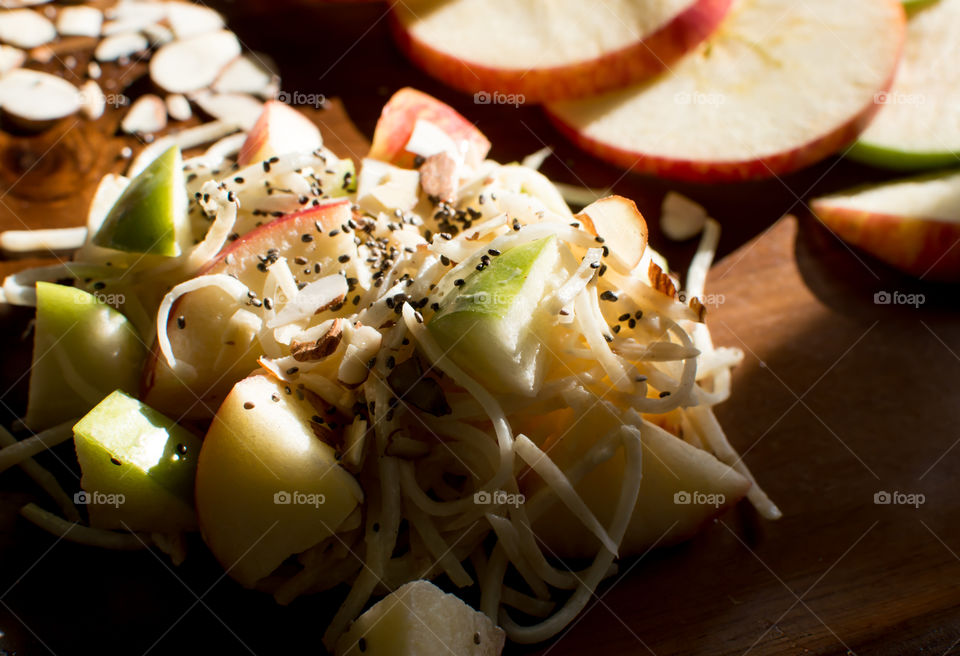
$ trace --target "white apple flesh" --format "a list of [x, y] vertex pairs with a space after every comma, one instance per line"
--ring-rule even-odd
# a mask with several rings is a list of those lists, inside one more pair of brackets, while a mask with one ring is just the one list
[[[140, 393], [148, 404], [174, 416], [211, 417], [233, 384], [257, 368], [257, 358], [264, 354], [252, 328], [240, 319], [231, 328], [231, 318], [241, 308], [255, 317], [265, 317], [262, 301], [241, 306], [218, 289], [208, 288], [191, 292], [179, 299], [170, 312], [168, 334], [176, 358], [189, 364], [196, 372], [193, 378], [172, 370], [156, 348], [146, 365]], [[279, 218], [244, 235], [224, 250], [200, 275], [223, 273], [235, 276], [259, 297], [264, 286], [270, 261], [281, 253], [293, 268], [297, 280], [307, 283], [344, 270], [338, 258], [345, 254], [354, 259], [357, 251], [352, 234], [339, 229], [352, 218], [350, 202], [343, 200]], [[308, 265], [295, 265], [296, 258], [304, 258]]]
[[957, 65], [960, 43], [957, 27], [960, 23], [960, 0], [939, 0], [919, 8], [909, 18], [904, 52], [893, 84], [889, 92], [877, 96], [876, 101], [880, 107], [874, 120], [860, 137], [849, 155], [854, 159], [886, 168], [907, 170], [943, 167], [956, 165], [960, 154], [960, 69]]
[[505, 633], [488, 618], [453, 595], [445, 593], [429, 581], [417, 580], [405, 584], [378, 602], [354, 621], [349, 630], [338, 641], [335, 652], [339, 656], [424, 656], [449, 653], [461, 656], [498, 656], [505, 644]]
[[847, 242], [862, 249], [881, 260], [911, 275], [930, 279], [956, 282], [960, 280], [960, 173], [950, 172], [867, 187], [814, 200], [810, 206], [824, 224]]
[[732, 0], [607, 0], [600, 6], [575, 0], [554, 1], [545, 4], [536, 0], [457, 0], [440, 3], [429, 0], [416, 0], [392, 5], [391, 22], [397, 43], [412, 61], [432, 75], [463, 92], [477, 93], [477, 103], [521, 103], [584, 97], [635, 83], [669, 68], [680, 57], [703, 40], [717, 27], [729, 8]]
[[[642, 461], [643, 477], [635, 510], [620, 548], [620, 556], [640, 555], [653, 545], [661, 546], [681, 541], [692, 536], [708, 521], [734, 505], [745, 496], [751, 485], [748, 480], [710, 454], [647, 422], [642, 429]], [[608, 404], [599, 402], [579, 422], [572, 419], [563, 420], [561, 429], [546, 441], [543, 448], [562, 470], [568, 470], [581, 460], [597, 438], [620, 425], [621, 420]], [[537, 537], [545, 542], [551, 552], [561, 557], [582, 558], [595, 556], [601, 544], [586, 530], [570, 530], [578, 521], [562, 503], [555, 503], [533, 524]], [[622, 449], [587, 475], [574, 487], [604, 526], [609, 525], [619, 494], [625, 463]], [[534, 473], [521, 478], [524, 493], [530, 498], [543, 485]]]
[[196, 508], [201, 532], [208, 547], [232, 578], [249, 588], [274, 571], [285, 559], [312, 547], [332, 535], [363, 498], [363, 492], [356, 480], [338, 464], [333, 447], [319, 437], [311, 418], [320, 411], [307, 400], [287, 393], [282, 382], [259, 374], [243, 380], [234, 387], [218, 411], [204, 439], [197, 464], [196, 487]]
[[671, 71], [649, 82], [587, 99], [548, 104], [548, 112], [561, 131], [589, 152], [625, 168], [669, 178], [708, 182], [747, 180], [785, 174], [818, 161], [854, 141], [876, 110], [875, 95], [886, 90], [892, 81], [905, 31], [904, 9], [897, 0], [851, 0], [841, 3], [830, 0], [737, 0], [726, 19], [708, 40], [671, 67]]

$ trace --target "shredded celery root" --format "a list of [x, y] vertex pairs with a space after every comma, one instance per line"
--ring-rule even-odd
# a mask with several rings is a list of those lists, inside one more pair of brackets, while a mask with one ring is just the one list
[[[763, 517], [781, 516], [725, 436], [711, 408], [730, 397], [731, 371], [743, 357], [740, 350], [715, 346], [692, 299], [702, 297], [721, 229], [708, 219], [680, 295], [666, 293], [648, 279], [646, 265], [663, 260], [648, 248], [635, 271], [585, 226], [566, 204], [586, 205], [605, 192], [555, 185], [536, 170], [551, 153], [545, 148], [516, 166], [487, 161], [472, 169], [458, 160], [451, 203], [437, 203], [415, 185], [413, 203], [388, 201], [406, 197], [361, 169], [352, 208], [351, 236], [335, 265], [309, 284], [299, 280], [305, 262], [282, 250], [261, 265], [264, 275], [250, 287], [227, 273], [199, 275], [232, 241], [276, 217], [330, 202], [345, 193], [350, 179], [330, 177], [344, 163], [326, 149], [290, 154], [240, 167], [235, 158], [246, 136], [230, 123], [219, 121], [158, 140], [138, 156], [124, 177], [112, 176], [101, 184], [85, 228], [32, 235], [7, 233], [0, 246], [11, 251], [81, 245], [74, 262], [17, 273], [3, 281], [3, 302], [34, 306], [36, 281], [70, 279], [78, 286], [122, 292], [130, 299], [121, 309], [180, 379], [190, 381], [202, 366], [223, 375], [232, 364], [226, 347], [202, 362], [174, 352], [167, 330], [172, 309], [180, 297], [214, 286], [231, 307], [223, 329], [257, 350], [262, 372], [311, 393], [349, 418], [341, 462], [364, 486], [365, 504], [333, 536], [299, 555], [299, 571], [274, 575], [271, 592], [284, 605], [305, 594], [348, 584], [349, 590], [322, 637], [330, 649], [373, 597], [414, 579], [445, 574], [457, 587], [479, 586], [480, 608], [517, 642], [532, 644], [558, 634], [578, 616], [603, 580], [612, 575], [640, 493], [643, 439], [661, 428], [647, 419], [673, 413], [687, 443], [712, 454], [753, 483], [747, 496]], [[560, 252], [541, 298], [522, 313], [534, 317], [528, 331], [545, 359], [531, 395], [507, 391], [502, 380], [493, 384], [474, 363], [457, 357], [457, 344], [442, 343], [429, 325], [433, 317], [456, 298], [466, 279], [505, 252], [550, 237]], [[99, 248], [90, 239], [130, 179], [170, 146], [193, 147], [213, 143], [204, 152], [183, 160], [192, 244], [176, 257], [140, 256]], [[0, 429], [0, 471], [18, 465], [59, 505], [66, 520], [29, 503], [20, 513], [37, 526], [64, 539], [116, 549], [138, 549], [152, 543], [179, 562], [186, 553], [182, 536], [155, 535], [152, 539], [82, 526], [79, 513], [54, 477], [31, 457], [70, 437], [70, 422], [21, 441]], [[593, 440], [576, 463], [562, 470], [545, 445], [521, 432], [520, 423], [560, 409], [582, 414], [601, 402], [622, 424]], [[568, 530], [590, 533], [600, 544], [588, 566], [576, 572], [562, 566], [535, 533], [535, 522], [557, 503], [565, 507], [577, 523]], [[605, 526], [576, 489], [586, 476], [619, 454], [624, 464], [615, 509]], [[84, 372], [64, 371], [69, 384], [82, 398], [93, 394]], [[294, 349], [326, 341], [330, 351], [304, 357]], [[543, 484], [523, 499], [527, 469]], [[519, 625], [507, 608], [538, 620], [532, 625]], [[330, 312], [318, 311], [340, 297], [343, 302]], [[411, 381], [395, 381], [404, 366]], [[253, 308], [250, 299], [273, 299]], [[332, 230], [313, 239], [333, 239]]]

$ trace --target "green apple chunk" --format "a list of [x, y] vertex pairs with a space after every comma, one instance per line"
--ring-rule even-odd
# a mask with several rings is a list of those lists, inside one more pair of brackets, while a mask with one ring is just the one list
[[196, 504], [202, 536], [211, 550], [233, 579], [250, 588], [277, 568], [284, 560], [313, 546], [332, 535], [363, 498], [363, 492], [356, 480], [339, 465], [333, 448], [317, 436], [321, 428], [311, 420], [318, 412], [310, 401], [289, 393], [279, 381], [260, 374], [238, 381], [221, 405], [206, 435], [199, 458], [196, 481]]
[[338, 642], [335, 653], [339, 656], [355, 655], [376, 656], [432, 656], [436, 654], [449, 654], [481, 656], [497, 656], [505, 644], [505, 633], [485, 615], [474, 610], [454, 595], [445, 593], [429, 581], [417, 580], [405, 584], [373, 606], [353, 622], [350, 629]]
[[179, 147], [173, 146], [158, 157], [131, 181], [107, 215], [93, 239], [94, 245], [121, 251], [170, 257], [178, 256], [182, 251], [180, 240], [188, 237], [187, 214], [187, 202], [183, 172], [182, 156]]
[[37, 282], [37, 308], [28, 407], [25, 422], [32, 430], [40, 430], [81, 416], [116, 388], [136, 392], [146, 349], [132, 324], [119, 312], [110, 306], [110, 295], [88, 293], [76, 288], [44, 282]]
[[91, 525], [102, 528], [174, 533], [197, 528], [193, 505], [194, 476], [200, 447], [200, 439], [152, 408], [118, 390], [109, 395], [74, 426], [74, 437], [77, 455], [82, 471], [81, 485], [84, 489]]
[[446, 296], [439, 311], [428, 322], [428, 328], [440, 345], [458, 365], [497, 389], [528, 395], [535, 395], [541, 383], [543, 356], [542, 341], [534, 327], [538, 318], [538, 306], [550, 288], [551, 280], [560, 259], [556, 237], [548, 237], [514, 247], [491, 259], [488, 266], [467, 276], [463, 284]]

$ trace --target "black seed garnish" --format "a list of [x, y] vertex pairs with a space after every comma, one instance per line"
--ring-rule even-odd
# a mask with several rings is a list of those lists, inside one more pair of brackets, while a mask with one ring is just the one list
[[180, 315], [177, 319], [177, 325], [180, 330], [184, 329], [186, 324], [186, 320], [184, 316]]
[[627, 320], [631, 318], [629, 313], [625, 313], [621, 315], [620, 315], [618, 319], [618, 321], [622, 322]]
[[667, 390], [660, 392], [659, 395], [660, 398], [664, 398], [670, 395], [671, 394], [670, 391], [665, 391]]
[[338, 262], [342, 263], [346, 263], [350, 260], [350, 256], [346, 254], [345, 254], [338, 256]]
[[607, 290], [600, 295], [600, 299], [605, 301], [616, 302], [618, 299], [617, 295], [614, 292]]
[[453, 282], [455, 286], [460, 287], [464, 285], [465, 281], [462, 279], [457, 279]]
[[243, 404], [243, 408], [247, 410], [249, 410], [254, 408], [254, 404], [253, 403], [248, 401]]
[[313, 236], [309, 234], [306, 233], [301, 236], [301, 240], [304, 242], [309, 242], [313, 241]]
[[181, 443], [176, 444], [176, 451], [179, 455], [183, 456], [187, 454], [187, 446]]
[[111, 463], [118, 466], [122, 465], [121, 461], [114, 457], [111, 457], [110, 462], [111, 460]]

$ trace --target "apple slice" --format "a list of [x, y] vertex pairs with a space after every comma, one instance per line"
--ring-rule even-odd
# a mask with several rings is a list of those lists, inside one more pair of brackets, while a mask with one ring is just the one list
[[237, 383], [218, 411], [204, 439], [197, 466], [196, 485], [196, 507], [202, 534], [212, 553], [233, 578], [248, 588], [275, 570], [285, 559], [308, 549], [331, 536], [364, 497], [358, 482], [338, 464], [334, 449], [322, 439], [324, 430], [311, 419], [320, 411], [309, 402], [287, 392], [281, 382], [258, 374]]
[[505, 642], [505, 633], [483, 614], [475, 610], [455, 596], [446, 593], [429, 581], [417, 580], [405, 584], [378, 602], [354, 621], [349, 630], [338, 640], [335, 652], [338, 656], [425, 656], [429, 654], [455, 654], [459, 656], [499, 656]]
[[531, 328], [538, 314], [537, 308], [549, 288], [550, 276], [555, 272], [560, 255], [556, 238], [548, 237], [514, 247], [492, 258], [482, 270], [472, 272], [444, 298], [438, 311], [429, 321], [428, 328], [440, 345], [457, 364], [486, 382], [491, 388], [531, 396], [536, 394], [541, 384], [544, 356], [541, 340]]
[[[132, 180], [112, 207], [92, 240], [96, 246], [134, 253], [172, 257], [180, 254], [183, 246], [180, 242], [188, 238], [190, 230], [187, 224], [187, 200], [183, 175], [183, 164], [179, 147], [173, 146], [160, 155]], [[164, 105], [157, 98], [162, 110]]]
[[575, 218], [582, 222], [586, 229], [604, 241], [613, 257], [617, 258], [626, 270], [631, 270], [639, 264], [646, 249], [648, 237], [648, 230], [645, 220], [633, 201], [623, 197], [614, 195], [595, 201], [583, 209]]
[[[235, 383], [257, 367], [257, 359], [263, 352], [248, 319], [265, 317], [261, 291], [265, 283], [269, 267], [280, 254], [284, 256], [298, 281], [308, 283], [342, 270], [345, 266], [337, 261], [339, 256], [348, 254], [353, 260], [357, 251], [352, 232], [344, 232], [341, 227], [353, 218], [350, 204], [346, 199], [279, 218], [246, 234], [226, 248], [201, 274], [232, 274], [258, 296], [242, 307], [217, 289], [200, 289], [186, 294], [176, 303], [170, 313], [168, 332], [174, 355], [195, 369], [196, 375], [190, 378], [179, 372], [173, 372], [155, 347], [145, 369], [141, 390], [143, 399], [152, 406], [173, 416], [210, 417]], [[250, 314], [234, 316], [240, 308]]]
[[[639, 555], [655, 544], [663, 546], [690, 538], [707, 522], [734, 505], [745, 496], [751, 484], [748, 480], [713, 456], [652, 424], [646, 423], [642, 429], [642, 481], [636, 507], [619, 551], [621, 556]], [[618, 413], [608, 402], [598, 402], [577, 422], [573, 410], [559, 410], [559, 420], [541, 422], [546, 426], [560, 426], [559, 430], [547, 437], [543, 448], [563, 471], [568, 470], [583, 458], [599, 437], [622, 424]], [[578, 522], [563, 503], [555, 503], [534, 522], [534, 530], [554, 554], [561, 557], [582, 558], [594, 556], [601, 545], [590, 532], [569, 530]], [[623, 449], [587, 475], [574, 487], [603, 526], [608, 526], [619, 496], [624, 464]], [[522, 490], [529, 498], [543, 485], [535, 473], [520, 478]]]
[[81, 484], [86, 493], [85, 499], [91, 524], [99, 528], [172, 533], [196, 529], [196, 518], [193, 506], [194, 478], [201, 443], [199, 438], [158, 412], [118, 390], [106, 397], [73, 427], [77, 455], [82, 471]]
[[137, 379], [146, 351], [135, 329], [125, 317], [109, 304], [122, 302], [116, 295], [101, 293], [91, 294], [75, 288], [39, 281], [36, 285], [37, 311], [34, 332], [34, 349], [29, 386], [28, 410], [24, 421], [32, 430], [37, 431], [83, 415], [118, 387], [131, 393], [137, 389]]
[[578, 98], [619, 88], [659, 73], [708, 36], [717, 27], [731, 5], [731, 0], [638, 0], [597, 6], [577, 0], [555, 1], [545, 6], [537, 0], [456, 0], [439, 4], [432, 0], [417, 0], [392, 4], [391, 23], [397, 43], [412, 61], [430, 74], [460, 90], [476, 94], [477, 103], [498, 102], [494, 94], [514, 95], [502, 102], [534, 102]]
[[470, 122], [448, 105], [422, 92], [406, 87], [396, 92], [384, 106], [375, 128], [372, 144], [368, 156], [406, 168], [413, 168], [415, 154], [406, 149], [418, 121], [430, 123], [451, 139], [462, 154], [467, 165], [473, 167], [477, 166], [485, 159], [491, 145], [488, 139]]
[[890, 87], [904, 36], [905, 12], [898, 0], [851, 0], [841, 3], [830, 0], [737, 0], [728, 17], [708, 40], [674, 65], [670, 72], [650, 82], [588, 99], [548, 104], [548, 113], [560, 130], [587, 151], [625, 168], [670, 178], [710, 182], [746, 180], [781, 175], [814, 163], [854, 140], [876, 110], [874, 96]]
[[300, 112], [277, 100], [270, 100], [264, 104], [263, 110], [247, 137], [238, 154], [238, 164], [243, 167], [255, 162], [294, 152], [309, 152], [322, 147], [322, 137], [316, 125]]
[[871, 186], [814, 200], [810, 207], [822, 221], [841, 238], [895, 267], [914, 276], [957, 282], [960, 278], [960, 173], [952, 172]]
[[912, 13], [908, 23], [906, 43], [894, 84], [888, 93], [877, 95], [877, 102], [881, 106], [875, 118], [859, 139], [849, 154], [851, 158], [873, 165], [902, 170], [935, 168], [956, 165], [960, 154], [960, 107], [957, 100], [957, 90], [960, 86], [960, 68], [956, 64], [960, 41], [956, 28], [960, 23], [960, 0], [940, 0]]

